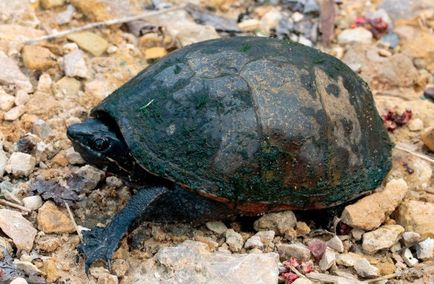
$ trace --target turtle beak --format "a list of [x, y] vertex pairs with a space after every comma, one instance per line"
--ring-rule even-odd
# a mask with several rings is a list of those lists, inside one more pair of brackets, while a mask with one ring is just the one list
[[83, 128], [81, 124], [82, 123], [78, 123], [72, 125], [67, 128], [67, 135], [69, 139], [73, 141], [77, 141], [79, 138], [83, 133]]

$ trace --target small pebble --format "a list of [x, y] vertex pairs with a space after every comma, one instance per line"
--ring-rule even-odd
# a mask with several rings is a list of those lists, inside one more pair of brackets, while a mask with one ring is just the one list
[[72, 146], [65, 151], [65, 156], [69, 163], [73, 165], [80, 165], [85, 163], [85, 160], [81, 157], [80, 153], [76, 152]]
[[107, 52], [108, 54], [112, 54], [116, 52], [118, 49], [118, 47], [113, 45], [112, 45], [107, 48]]
[[297, 235], [305, 235], [309, 234], [311, 230], [308, 225], [304, 222], [297, 222], [296, 225], [296, 229]]
[[328, 241], [327, 242], [327, 246], [331, 248], [340, 253], [342, 253], [344, 251], [344, 247], [342, 241], [339, 237], [335, 235], [335, 236]]
[[243, 246], [244, 242], [242, 236], [238, 233], [236, 232], [232, 229], [228, 229], [225, 233], [226, 241], [226, 245], [227, 243], [231, 251], [235, 252], [239, 252]]
[[65, 73], [66, 76], [75, 77], [86, 78], [90, 78], [89, 71], [86, 63], [83, 57], [83, 52], [80, 50], [73, 50], [64, 56], [63, 65]]
[[82, 167], [75, 173], [78, 175], [84, 177], [87, 181], [82, 190], [87, 191], [93, 190], [104, 177], [105, 176], [105, 172], [99, 169], [89, 165], [86, 165]]
[[332, 265], [334, 265], [336, 261], [336, 253], [333, 249], [327, 248], [325, 252], [319, 262], [319, 266], [322, 271], [326, 271], [332, 267]]
[[420, 119], [418, 118], [414, 118], [416, 119], [411, 119], [408, 124], [409, 129], [414, 132], [421, 131], [424, 127], [423, 121]]
[[105, 52], [109, 45], [109, 44], [106, 40], [95, 33], [87, 31], [82, 31], [84, 32], [79, 32], [70, 34], [66, 36], [68, 40], [74, 41], [79, 47], [95, 56], [100, 56]]
[[338, 36], [338, 43], [342, 44], [357, 43], [371, 43], [373, 37], [371, 32], [370, 31], [366, 29], [361, 27], [356, 27], [358, 28], [343, 30]]
[[337, 255], [337, 262], [339, 265], [343, 265], [349, 267], [353, 267], [358, 260], [363, 258], [363, 257], [357, 254], [353, 253], [349, 252], [351, 253], [346, 253]]
[[434, 257], [434, 239], [430, 238], [427, 238], [427, 239], [421, 242], [420, 241], [416, 247], [417, 258], [422, 260], [426, 260], [430, 259]]
[[397, 243], [401, 235], [404, 231], [403, 227], [399, 225], [384, 225], [378, 229], [370, 232], [365, 233], [363, 236], [363, 240], [362, 247], [365, 252], [371, 254], [375, 253], [379, 250], [389, 248], [393, 246], [393, 245]]
[[434, 127], [430, 127], [425, 129], [424, 129], [422, 133], [421, 134], [421, 139], [424, 144], [429, 150], [434, 152]]
[[49, 125], [43, 120], [42, 119], [38, 119], [34, 121], [32, 131], [33, 133], [42, 139], [45, 139], [49, 137], [52, 133], [53, 132]]
[[379, 275], [379, 269], [369, 263], [369, 261], [364, 258], [360, 258], [362, 259], [357, 260], [354, 265], [354, 269], [356, 270], [357, 274], [361, 276], [362, 277], [375, 277]]
[[40, 208], [42, 205], [42, 198], [38, 195], [34, 195], [36, 196], [31, 196], [23, 198], [22, 201], [25, 207], [32, 210], [36, 210]]
[[67, 5], [66, 10], [57, 14], [55, 19], [56, 19], [57, 24], [62, 25], [69, 23], [71, 20], [75, 11], [76, 11], [73, 5]]
[[18, 90], [15, 96], [15, 103], [17, 106], [22, 105], [23, 105], [29, 101], [30, 97], [27, 92], [26, 92], [22, 90]]
[[4, 120], [9, 121], [13, 121], [17, 119], [23, 115], [25, 111], [25, 109], [23, 105], [18, 105], [20, 106], [16, 106], [11, 109], [4, 114]]
[[121, 179], [115, 176], [111, 176], [107, 177], [105, 181], [108, 186], [112, 187], [117, 188], [123, 185], [123, 183]]
[[14, 105], [15, 97], [11, 95], [8, 94], [1, 89], [0, 90], [0, 110], [5, 111], [9, 111]]
[[258, 236], [263, 244], [266, 246], [268, 246], [272, 245], [273, 240], [275, 235], [275, 232], [271, 230], [267, 230], [269, 231], [260, 231], [255, 234], [255, 236]]
[[421, 238], [420, 234], [415, 232], [409, 231], [408, 232], [404, 232], [402, 236], [402, 241], [403, 239], [404, 244], [406, 247], [410, 247], [412, 246], [420, 240]]
[[245, 248], [247, 249], [260, 248], [258, 249], [263, 248], [264, 244], [262, 242], [260, 237], [255, 235], [247, 239], [247, 240], [244, 245]]
[[223, 222], [219, 221], [210, 221], [212, 222], [208, 222], [205, 224], [207, 228], [215, 233], [220, 235], [221, 234], [225, 233], [228, 229], [226, 225]]
[[39, 78], [37, 87], [37, 91], [45, 93], [51, 93], [52, 81], [51, 76], [47, 73], [43, 73]]
[[16, 278], [9, 283], [11, 284], [28, 284], [28, 283], [24, 278], [18, 277]]
[[296, 13], [293, 13], [291, 17], [294, 22], [298, 22], [302, 20], [304, 17], [304, 15], [298, 12], [294, 12]]
[[301, 243], [296, 243], [292, 244], [281, 244], [277, 245], [277, 249], [281, 259], [289, 259], [293, 257], [297, 258], [297, 260], [306, 261], [310, 259], [311, 253], [308, 247]]
[[295, 216], [292, 211], [285, 211], [283, 212], [273, 213], [269, 213], [264, 215], [260, 218], [254, 222], [254, 228], [256, 231], [267, 230], [273, 230], [283, 235], [290, 229], [293, 229], [295, 226], [297, 221]]
[[11, 173], [16, 176], [27, 176], [31, 173], [33, 172], [36, 162], [35, 158], [32, 155], [24, 153], [18, 152], [14, 152], [10, 157], [7, 164], [5, 169], [9, 173]]
[[402, 257], [404, 261], [409, 267], [413, 267], [415, 265], [419, 262], [418, 259], [414, 258], [414, 257], [410, 249], [406, 248], [402, 256]]

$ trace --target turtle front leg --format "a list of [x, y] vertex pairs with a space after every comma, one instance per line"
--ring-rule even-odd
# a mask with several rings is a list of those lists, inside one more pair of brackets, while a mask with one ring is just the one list
[[124, 208], [115, 215], [109, 225], [103, 228], [96, 227], [89, 231], [83, 231], [83, 242], [77, 249], [85, 258], [85, 270], [87, 274], [89, 269], [94, 261], [103, 260], [110, 268], [112, 255], [117, 248], [120, 241], [138, 219], [140, 219], [148, 207], [162, 196], [170, 190], [165, 187], [162, 186], [158, 187], [152, 187], [139, 190], [136, 194], [131, 197]]

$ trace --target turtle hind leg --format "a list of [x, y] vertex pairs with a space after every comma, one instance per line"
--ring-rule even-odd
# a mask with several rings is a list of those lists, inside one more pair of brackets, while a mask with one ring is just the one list
[[203, 224], [205, 222], [213, 220], [222, 220], [237, 214], [235, 210], [230, 208], [223, 203], [218, 202], [214, 200], [208, 199], [199, 195], [194, 192], [190, 192], [179, 187], [175, 186], [173, 190], [163, 198], [161, 198], [148, 207], [147, 211], [142, 221], [151, 221], [159, 223], [172, 223], [176, 222], [185, 223], [189, 223], [195, 225]]
[[83, 232], [83, 241], [77, 249], [85, 258], [85, 270], [87, 274], [91, 264], [101, 259], [109, 266], [110, 266], [112, 255], [117, 248], [121, 239], [129, 230], [133, 226], [137, 219], [141, 217], [149, 206], [170, 191], [165, 187], [151, 187], [139, 191], [131, 197], [124, 208], [113, 217], [109, 225], [103, 228], [96, 227], [89, 231]]

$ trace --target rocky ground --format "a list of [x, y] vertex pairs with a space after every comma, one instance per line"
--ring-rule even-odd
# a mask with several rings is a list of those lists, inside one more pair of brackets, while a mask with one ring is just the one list
[[[432, 176], [434, 143], [434, 4], [431, 0], [379, 0], [363, 1], [269, 0], [157, 1], [135, 0], [11, 0], [0, 2], [0, 193], [0, 279], [7, 283], [225, 283], [307, 283], [318, 282], [341, 283], [434, 283], [434, 189]], [[191, 43], [213, 38], [248, 34], [286, 38], [319, 48], [341, 59], [368, 82], [392, 139], [397, 146], [393, 152], [393, 167], [382, 186], [373, 193], [346, 207], [341, 216], [337, 216], [335, 229], [318, 227], [317, 216], [288, 211], [245, 220], [239, 219], [224, 223], [218, 220], [196, 227], [185, 224], [163, 225], [146, 222], [124, 240], [115, 254], [111, 271], [97, 265], [92, 268], [88, 277], [84, 274], [83, 261], [74, 249], [80, 241], [77, 231], [104, 223], [129, 200], [130, 192], [119, 179], [85, 164], [64, 134], [67, 125], [84, 120], [92, 107], [142, 69], [171, 51]], [[137, 21], [57, 36], [52, 39], [28, 42], [44, 35], [80, 27], [92, 22], [118, 19], [152, 10], [176, 7], [187, 2], [193, 4], [181, 9]]]

